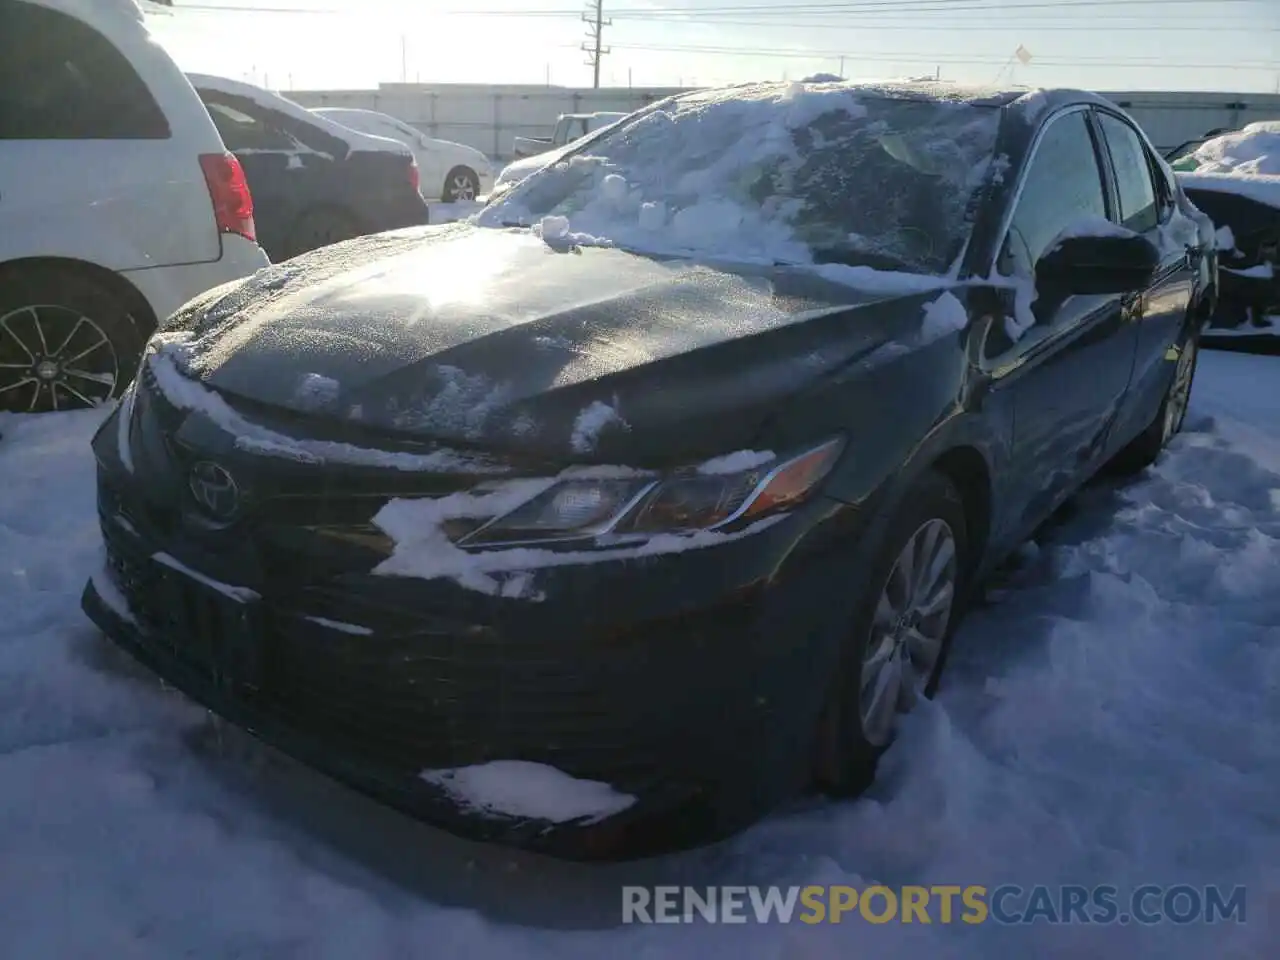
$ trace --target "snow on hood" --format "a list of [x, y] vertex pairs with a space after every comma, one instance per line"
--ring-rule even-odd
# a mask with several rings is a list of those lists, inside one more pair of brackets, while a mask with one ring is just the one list
[[333, 137], [347, 143], [353, 150], [371, 152], [388, 152], [411, 158], [413, 154], [406, 145], [397, 140], [368, 134], [353, 130], [329, 118], [305, 108], [280, 94], [242, 81], [202, 74], [188, 73], [187, 77], [195, 88], [250, 100], [266, 109], [277, 111], [301, 123], [320, 128]]
[[1221, 135], [1205, 142], [1185, 159], [1193, 161], [1197, 164], [1186, 172], [1197, 174], [1229, 174], [1251, 176], [1280, 176], [1280, 121], [1263, 121], [1249, 124], [1239, 131]]
[[498, 177], [495, 186], [504, 186], [520, 182], [535, 172], [559, 160], [566, 154], [578, 148], [585, 137], [549, 151], [514, 161], [503, 168]]
[[[906, 339], [924, 325], [923, 299], [943, 293], [947, 281], [843, 266], [837, 283], [813, 268], [758, 268], [683, 259], [661, 260], [597, 246], [575, 254], [556, 251], [528, 231], [481, 228], [467, 223], [354, 240], [266, 269], [248, 281], [179, 313], [165, 329], [194, 333], [188, 351], [176, 359], [184, 374], [228, 398], [428, 441], [475, 444], [545, 456], [600, 460], [619, 455], [660, 458], [676, 444], [701, 442], [694, 425], [715, 421], [714, 434], [727, 443], [740, 443], [761, 417], [797, 390], [886, 339]], [[713, 364], [711, 358], [737, 351], [735, 363]], [[680, 360], [702, 350], [703, 363]]]
[[612, 244], [647, 253], [721, 256], [757, 263], [813, 263], [832, 259], [875, 266], [893, 264], [910, 273], [948, 273], [968, 234], [969, 201], [988, 176], [999, 120], [997, 104], [943, 88], [923, 96], [919, 87], [886, 85], [769, 83], [689, 94], [644, 111], [534, 173], [479, 214], [481, 225], [555, 225], [557, 235], [580, 245]]

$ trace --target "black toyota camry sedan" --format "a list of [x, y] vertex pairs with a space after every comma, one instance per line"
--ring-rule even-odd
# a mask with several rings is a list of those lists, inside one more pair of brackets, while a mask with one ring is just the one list
[[196, 701], [322, 770], [408, 812], [466, 835], [583, 859], [632, 857], [728, 835], [807, 787], [848, 794], [866, 786], [902, 712], [935, 690], [955, 628], [982, 577], [1105, 463], [1149, 464], [1181, 426], [1216, 281], [1211, 230], [1131, 119], [1103, 99], [1076, 91], [1017, 93], [835, 83], [754, 85], [682, 95], [642, 110], [498, 197], [470, 222], [386, 233], [329, 247], [201, 296], [162, 325], [121, 404], [94, 440], [106, 560], [84, 594], [86, 612], [116, 642]]

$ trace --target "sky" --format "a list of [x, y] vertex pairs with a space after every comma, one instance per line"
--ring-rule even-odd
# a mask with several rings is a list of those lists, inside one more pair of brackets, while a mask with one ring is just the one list
[[[606, 21], [601, 86], [691, 86], [765, 79], [797, 79], [822, 71], [854, 79], [878, 79], [929, 74], [960, 83], [1077, 86], [1103, 91], [1184, 90], [1280, 93], [1280, 0], [772, 0], [601, 0]], [[149, 18], [153, 32], [186, 70], [222, 74], [279, 89], [373, 89], [381, 82], [518, 83], [591, 86], [592, 72], [581, 49], [589, 30], [583, 18], [596, 0], [174, 0], [174, 14]]]

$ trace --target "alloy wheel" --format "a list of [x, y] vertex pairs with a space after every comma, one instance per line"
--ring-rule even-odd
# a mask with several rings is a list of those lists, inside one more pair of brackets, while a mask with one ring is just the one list
[[470, 202], [475, 200], [477, 192], [475, 184], [471, 177], [465, 173], [458, 173], [450, 179], [449, 190], [455, 202]]
[[1188, 409], [1198, 347], [1196, 340], [1190, 339], [1183, 345], [1178, 358], [1173, 380], [1166, 402], [1163, 429], [1166, 441], [1178, 433], [1182, 426]]
[[896, 714], [908, 710], [923, 696], [936, 669], [948, 628], [959, 581], [955, 534], [948, 523], [936, 517], [922, 524], [910, 537], [897, 558], [882, 589], [874, 613], [861, 669], [859, 702], [863, 735], [872, 746], [884, 746], [892, 737]]
[[23, 412], [61, 411], [96, 406], [112, 398], [120, 375], [118, 354], [110, 338], [99, 324], [75, 310], [63, 306], [33, 304], [0, 315], [0, 408]]

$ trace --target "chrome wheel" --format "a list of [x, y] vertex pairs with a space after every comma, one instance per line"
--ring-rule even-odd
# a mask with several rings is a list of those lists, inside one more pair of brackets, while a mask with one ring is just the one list
[[876, 606], [861, 669], [859, 702], [863, 735], [872, 746], [884, 746], [891, 739], [897, 713], [910, 709], [926, 690], [938, 664], [953, 609], [958, 581], [958, 558], [954, 531], [945, 520], [934, 518], [922, 524], [908, 540], [889, 573]]
[[101, 404], [113, 396], [120, 372], [116, 347], [102, 327], [77, 311], [63, 306], [38, 304], [21, 307], [0, 316], [0, 408], [21, 412], [40, 412], [77, 409]]
[[1176, 365], [1173, 381], [1166, 401], [1163, 428], [1164, 440], [1168, 440], [1181, 429], [1189, 404], [1198, 346], [1195, 340], [1191, 339], [1182, 346]]

